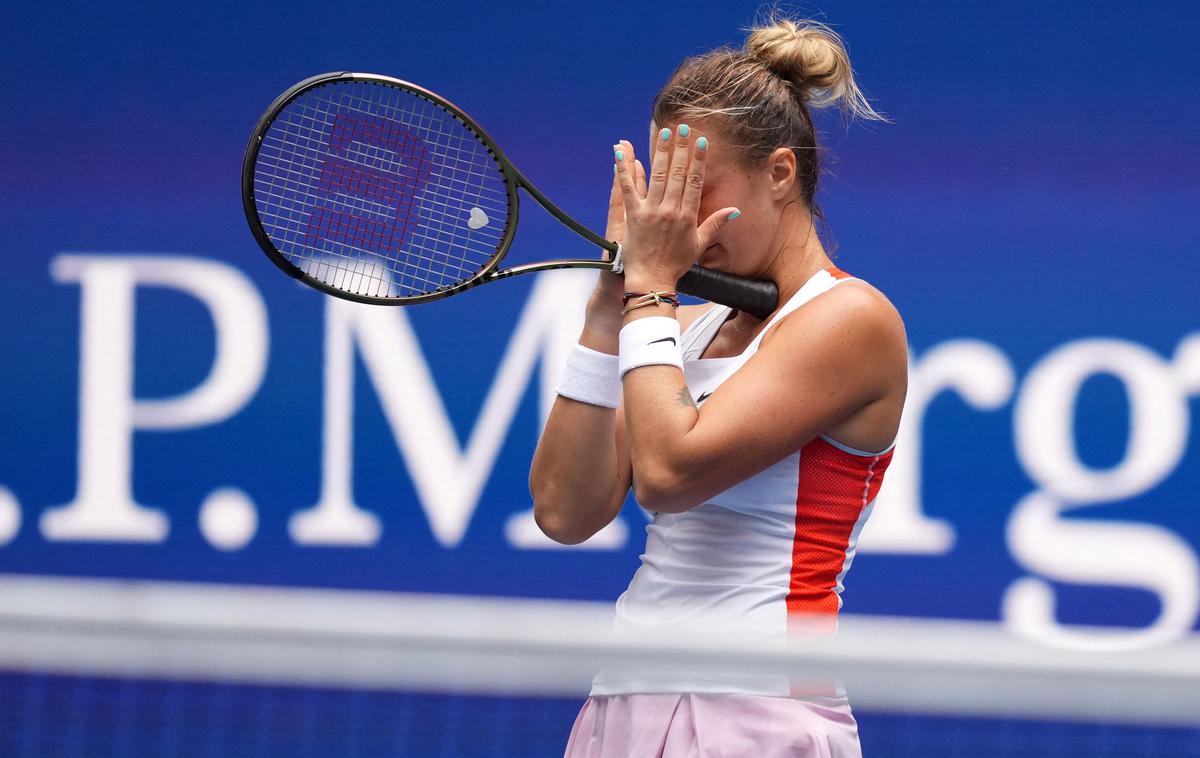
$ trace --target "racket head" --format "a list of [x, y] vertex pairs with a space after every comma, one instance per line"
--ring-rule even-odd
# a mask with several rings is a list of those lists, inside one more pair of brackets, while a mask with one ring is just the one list
[[463, 111], [436, 94], [400, 79], [372, 74], [337, 72], [306, 78], [281, 94], [260, 118], [251, 135], [243, 163], [242, 191], [245, 216], [260, 247], [281, 270], [308, 285], [339, 298], [373, 304], [407, 305], [446, 297], [485, 281], [499, 265], [515, 234], [518, 214], [517, 173], [483, 129]]

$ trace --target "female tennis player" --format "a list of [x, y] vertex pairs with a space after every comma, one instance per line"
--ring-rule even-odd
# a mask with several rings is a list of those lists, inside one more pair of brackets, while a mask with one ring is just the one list
[[[817, 22], [778, 20], [752, 31], [744, 51], [723, 49], [686, 60], [654, 100], [647, 171], [627, 140], [616, 145], [607, 237], [623, 243], [624, 279], [604, 272], [589, 302], [583, 334], [572, 352], [530, 470], [537, 522], [547, 535], [564, 544], [584, 541], [617, 517], [631, 485], [639, 503], [653, 515], [640, 568], [617, 603], [614, 635], [669, 629], [692, 621], [757, 640], [784, 638], [804, 619], [836, 620], [843, 579], [892, 455], [907, 385], [906, 337], [900, 315], [880, 291], [834, 267], [815, 231], [819, 154], [810, 109], [836, 103], [855, 116], [882, 120], [857, 89], [845, 49], [835, 32]], [[702, 672], [602, 671], [577, 719], [566, 751], [569, 757], [665, 755], [860, 756], [856, 723], [841, 690], [813, 691], [783, 677], [710, 676]], [[672, 284], [694, 263], [778, 284], [780, 305], [766, 320], [719, 305], [680, 306]]]

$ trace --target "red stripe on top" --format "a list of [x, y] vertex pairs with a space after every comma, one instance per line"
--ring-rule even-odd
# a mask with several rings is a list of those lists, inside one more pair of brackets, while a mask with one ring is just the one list
[[823, 269], [836, 279], [844, 279], [853, 278], [853, 276], [839, 269], [835, 266], [832, 265]]
[[789, 620], [796, 616], [836, 616], [838, 609], [836, 581], [843, 568], [852, 532], [863, 510], [877, 495], [886, 469], [890, 463], [893, 451], [874, 456], [862, 456], [848, 453], [818, 437], [803, 447], [801, 454], [789, 592], [786, 603]]

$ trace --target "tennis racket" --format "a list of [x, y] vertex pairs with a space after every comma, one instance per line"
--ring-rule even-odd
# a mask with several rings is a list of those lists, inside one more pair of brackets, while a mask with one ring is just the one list
[[[245, 214], [255, 238], [270, 259], [284, 272], [323, 292], [357, 302], [406, 305], [443, 298], [481, 284], [524, 273], [564, 268], [621, 269], [620, 246], [592, 232], [553, 204], [526, 179], [471, 117], [443, 98], [416, 85], [385, 76], [337, 72], [311, 77], [289, 88], [273, 102], [254, 128], [243, 162], [242, 191]], [[563, 259], [500, 268], [516, 234], [520, 189], [581, 237], [609, 252], [605, 259]], [[778, 295], [774, 282], [750, 280], [695, 266], [677, 284], [678, 291], [765, 317], [775, 309]]]

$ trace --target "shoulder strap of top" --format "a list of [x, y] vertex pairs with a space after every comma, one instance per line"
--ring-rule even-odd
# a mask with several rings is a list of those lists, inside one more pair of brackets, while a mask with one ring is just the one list
[[[771, 319], [742, 354], [748, 356], [754, 353], [766, 332], [777, 322], [817, 296], [827, 291], [838, 284], [855, 278], [832, 265], [811, 276], [805, 283]], [[715, 304], [690, 324], [681, 336], [681, 348], [684, 361], [694, 360], [700, 357], [727, 318], [732, 309], [720, 304]]]
[[730, 313], [730, 308], [720, 304], [715, 304], [693, 321], [681, 336], [681, 347], [684, 361], [697, 359], [707, 347]]

